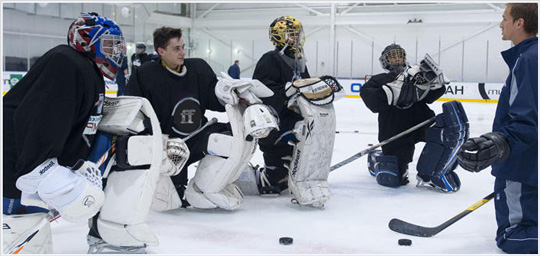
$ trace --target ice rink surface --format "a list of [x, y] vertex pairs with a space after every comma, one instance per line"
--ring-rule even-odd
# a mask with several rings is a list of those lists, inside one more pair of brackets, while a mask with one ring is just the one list
[[[436, 226], [451, 218], [492, 192], [494, 180], [489, 168], [479, 173], [470, 173], [458, 167], [456, 171], [462, 182], [461, 190], [456, 193], [447, 194], [415, 187], [416, 163], [425, 143], [417, 143], [413, 162], [409, 166], [409, 184], [396, 189], [379, 186], [367, 170], [367, 155], [332, 172], [329, 178], [331, 197], [323, 210], [290, 204], [291, 195], [275, 197], [246, 196], [241, 208], [235, 211], [182, 209], [165, 212], [150, 212], [148, 222], [159, 239], [159, 246], [147, 247], [147, 254], [226, 254], [230, 255], [279, 254], [364, 254], [368, 255], [391, 254], [415, 255], [422, 254], [503, 254], [495, 245], [496, 225], [493, 202], [488, 203], [432, 238], [421, 238], [395, 233], [388, 228], [389, 219], [397, 218], [423, 226]], [[370, 112], [359, 98], [347, 98], [336, 102], [337, 128], [340, 133], [336, 134], [332, 165], [377, 143], [377, 115]], [[52, 224], [54, 252], [58, 254], [85, 254], [88, 248], [86, 241], [87, 223], [72, 224], [60, 219]], [[494, 103], [462, 103], [468, 115], [471, 138], [490, 131], [496, 107]], [[278, 239], [285, 236], [294, 238], [293, 245], [280, 245]], [[402, 238], [412, 239], [412, 246], [399, 246], [397, 241]], [[261, 152], [257, 152], [252, 160], [253, 164], [263, 164]], [[430, 107], [437, 113], [441, 113], [442, 102], [435, 102]], [[226, 115], [214, 113], [221, 121], [226, 121]], [[190, 169], [190, 177], [196, 168], [192, 165]]]

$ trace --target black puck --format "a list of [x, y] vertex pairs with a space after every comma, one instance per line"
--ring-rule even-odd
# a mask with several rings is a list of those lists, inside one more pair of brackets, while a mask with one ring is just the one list
[[410, 246], [412, 243], [413, 242], [409, 239], [399, 239], [398, 242], [399, 245], [404, 246]]
[[293, 238], [289, 237], [283, 237], [279, 238], [279, 243], [283, 245], [289, 245], [293, 243]]

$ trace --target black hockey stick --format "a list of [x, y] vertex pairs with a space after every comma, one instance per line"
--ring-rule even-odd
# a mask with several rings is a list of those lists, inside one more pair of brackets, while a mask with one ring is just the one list
[[[19, 240], [19, 242], [15, 242], [10, 246], [4, 249], [4, 254], [7, 250], [8, 254], [17, 254], [23, 249], [25, 245], [29, 243], [38, 232], [42, 229], [44, 225], [57, 219], [60, 217], [60, 213], [56, 209], [51, 209], [47, 214], [41, 221], [37, 223], [37, 225], [30, 230], [25, 233]], [[95, 162], [98, 168], [111, 156], [112, 156], [116, 149], [115, 143], [113, 143], [109, 149]]]
[[330, 171], [334, 171], [334, 170], [343, 166], [367, 154], [371, 151], [377, 148], [387, 144], [424, 126], [430, 124], [435, 120], [435, 116], [434, 116], [398, 134], [378, 144], [372, 146], [336, 164], [332, 166], [331, 165]]
[[409, 235], [423, 237], [432, 237], [472, 212], [488, 202], [494, 197], [494, 192], [491, 193], [479, 201], [469, 207], [452, 218], [441, 224], [435, 227], [425, 227], [409, 223], [395, 218], [391, 220], [388, 225], [390, 229], [396, 232]]

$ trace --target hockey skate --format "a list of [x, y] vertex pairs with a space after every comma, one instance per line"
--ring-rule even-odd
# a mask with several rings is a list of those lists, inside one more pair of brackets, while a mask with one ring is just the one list
[[458, 175], [452, 171], [448, 174], [450, 178], [446, 177], [438, 177], [434, 176], [430, 177], [426, 175], [419, 174], [416, 176], [417, 182], [416, 187], [423, 188], [445, 193], [457, 192], [460, 189], [449, 190], [445, 184], [448, 183], [455, 184], [458, 189], [460, 186], [460, 181]]
[[87, 240], [89, 247], [87, 254], [146, 254], [146, 246], [119, 246], [111, 245], [106, 242], [102, 239], [91, 235], [87, 235]]

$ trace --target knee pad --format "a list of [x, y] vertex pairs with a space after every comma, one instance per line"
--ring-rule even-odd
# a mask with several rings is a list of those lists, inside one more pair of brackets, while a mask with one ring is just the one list
[[239, 188], [232, 183], [238, 179], [243, 169], [248, 163], [256, 149], [257, 139], [245, 140], [248, 135], [243, 124], [243, 108], [239, 105], [228, 105], [225, 106], [231, 124], [232, 136], [218, 133], [211, 134], [208, 141], [207, 150], [210, 154], [205, 156], [200, 162], [194, 177], [190, 181], [185, 192], [186, 199], [193, 207], [205, 209], [214, 208], [220, 208], [228, 210], [233, 210], [239, 207], [243, 199], [243, 195]]
[[288, 167], [289, 171], [289, 179], [288, 181], [289, 189], [299, 204], [304, 205], [311, 205], [317, 207], [322, 207], [329, 198], [330, 194], [329, 186], [327, 181], [330, 170], [330, 166], [334, 144], [335, 132], [335, 113], [333, 105], [329, 104], [321, 106], [310, 104], [308, 100], [301, 97], [297, 99], [297, 103], [304, 120], [297, 122], [294, 131], [295, 135], [298, 140], [294, 145], [292, 160]]
[[159, 241], [146, 223], [146, 218], [148, 214], [159, 177], [163, 151], [162, 135], [158, 119], [149, 102], [145, 98], [121, 96], [123, 97], [107, 99], [104, 105], [104, 123], [99, 126], [99, 130], [119, 135], [127, 135], [116, 141], [117, 148], [116, 155], [110, 171], [105, 189], [105, 200], [97, 221], [97, 230], [104, 241], [112, 245], [123, 246], [134, 246], [157, 245]]
[[398, 157], [391, 155], [384, 155], [381, 150], [376, 150], [369, 153], [368, 158], [368, 167], [370, 174], [376, 178], [377, 183], [383, 186], [392, 187], [399, 187], [401, 184], [401, 176], [399, 173], [399, 166]]
[[422, 152], [417, 167], [418, 173], [426, 182], [427, 176], [437, 186], [442, 190], [447, 192], [458, 191], [460, 187], [459, 177], [453, 171], [456, 165], [457, 154], [464, 142], [468, 139], [469, 133], [468, 119], [460, 102], [454, 101], [443, 103], [443, 113], [436, 116], [436, 123], [426, 131], [426, 144]]

